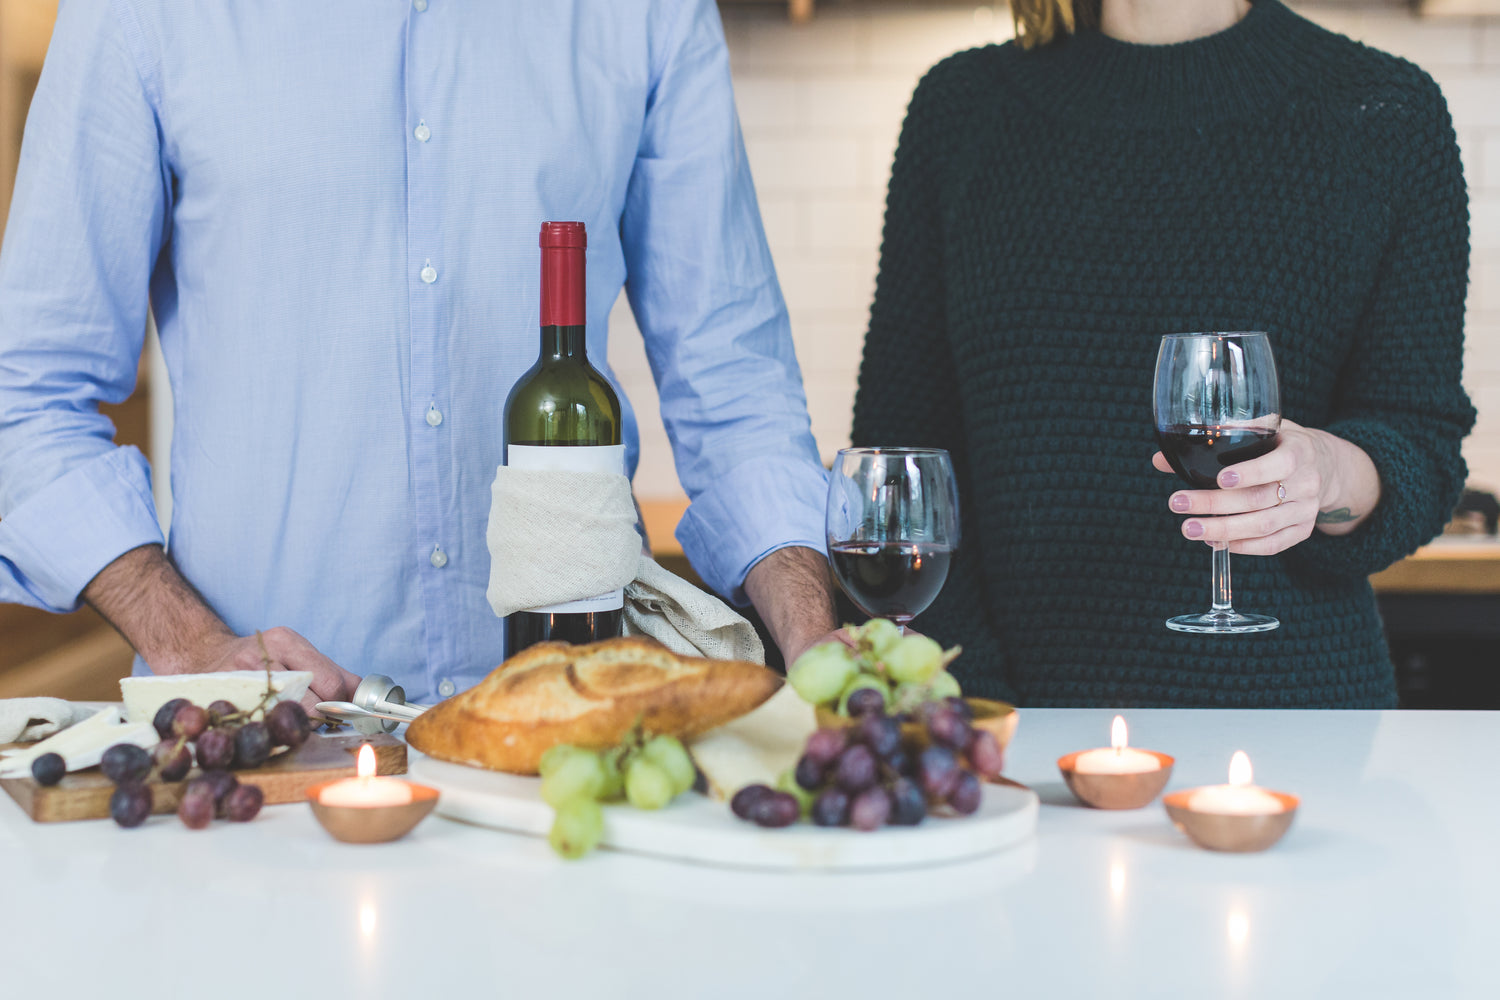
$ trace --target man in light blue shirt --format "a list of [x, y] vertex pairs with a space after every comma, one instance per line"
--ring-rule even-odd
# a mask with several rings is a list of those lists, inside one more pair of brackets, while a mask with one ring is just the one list
[[[822, 543], [823, 474], [737, 124], [722, 30], [712, 0], [495, 0], [279, 0], [251, 5], [180, 0], [66, 0], [31, 109], [0, 267], [0, 599], [66, 612], [84, 598], [112, 620], [156, 673], [255, 667], [259, 629], [279, 666], [315, 670], [314, 698], [344, 698], [362, 673], [389, 673], [416, 699], [444, 697], [479, 680], [503, 659], [502, 624], [486, 605], [488, 489], [501, 456], [503, 400], [538, 353], [538, 225], [543, 219], [582, 219], [589, 228], [589, 355], [606, 358], [606, 317], [623, 284], [643, 333], [682, 483], [693, 501], [677, 533], [696, 569], [720, 593], [754, 602], [784, 652], [792, 657], [835, 625]], [[144, 456], [117, 446], [97, 404], [125, 399], [136, 380], [149, 292], [175, 397], [170, 558], [163, 551]], [[626, 402], [627, 465], [634, 471], [639, 439]]]

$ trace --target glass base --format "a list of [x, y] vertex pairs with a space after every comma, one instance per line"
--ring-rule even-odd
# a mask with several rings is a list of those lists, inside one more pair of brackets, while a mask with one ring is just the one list
[[1165, 623], [1168, 628], [1179, 632], [1210, 634], [1238, 634], [1271, 631], [1280, 627], [1279, 620], [1268, 615], [1239, 613], [1232, 611], [1179, 616], [1169, 619]]

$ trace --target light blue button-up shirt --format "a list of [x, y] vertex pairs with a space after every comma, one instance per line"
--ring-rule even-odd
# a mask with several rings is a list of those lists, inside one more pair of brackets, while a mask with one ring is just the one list
[[[116, 445], [98, 403], [124, 400], [134, 385], [150, 297], [175, 398], [170, 551], [185, 575], [237, 632], [289, 625], [354, 673], [390, 673], [417, 699], [471, 685], [503, 659], [501, 622], [487, 606], [489, 488], [501, 456], [503, 401], [538, 353], [539, 222], [557, 218], [588, 224], [589, 354], [605, 367], [608, 313], [623, 284], [642, 330], [690, 509], [676, 533], [700, 574], [719, 591], [738, 597], [746, 571], [767, 552], [793, 543], [821, 548], [824, 484], [793, 349], [739, 134], [721, 25], [712, 0], [268, 0], [254, 4], [169, 0], [66, 0], [32, 106], [0, 266], [0, 600], [66, 611], [97, 572], [130, 548], [161, 541], [144, 456]], [[635, 469], [639, 439], [626, 402], [627, 464]]]

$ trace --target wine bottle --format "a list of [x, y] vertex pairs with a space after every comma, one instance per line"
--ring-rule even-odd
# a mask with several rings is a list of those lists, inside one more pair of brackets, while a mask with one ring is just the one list
[[[505, 403], [505, 465], [516, 468], [625, 473], [622, 416], [618, 397], [605, 377], [589, 363], [586, 350], [585, 273], [586, 230], [582, 222], [543, 222], [541, 229], [541, 346], [539, 359], [514, 385]], [[506, 621], [507, 656], [545, 640], [585, 643], [621, 635], [623, 618], [623, 592], [618, 590], [595, 597], [513, 613]]]

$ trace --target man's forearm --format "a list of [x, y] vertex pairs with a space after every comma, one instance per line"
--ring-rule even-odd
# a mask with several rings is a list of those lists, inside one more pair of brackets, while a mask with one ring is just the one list
[[826, 636], [837, 627], [834, 605], [833, 585], [826, 558], [821, 553], [809, 548], [795, 546], [777, 550], [755, 564], [745, 579], [744, 588], [789, 665], [806, 649]]
[[175, 567], [160, 545], [148, 545], [128, 551], [104, 568], [83, 590], [83, 599], [115, 627], [157, 673], [182, 673], [208, 669], [213, 664], [208, 652], [234, 634]]

